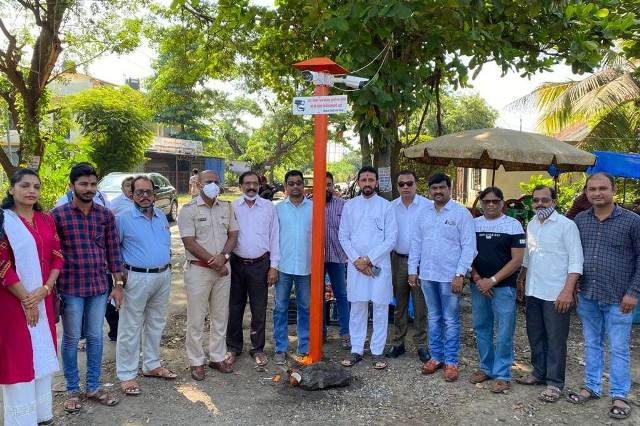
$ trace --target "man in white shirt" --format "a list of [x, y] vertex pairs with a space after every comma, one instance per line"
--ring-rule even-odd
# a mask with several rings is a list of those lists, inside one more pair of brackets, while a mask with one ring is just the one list
[[455, 381], [458, 377], [458, 364], [460, 344], [460, 296], [466, 274], [470, 269], [476, 254], [476, 242], [475, 229], [472, 216], [466, 208], [451, 199], [451, 178], [443, 173], [437, 173], [430, 178], [428, 182], [430, 196], [435, 203], [425, 207], [423, 215], [414, 232], [409, 255], [408, 268], [410, 286], [418, 286], [418, 277], [428, 306], [429, 343], [432, 359], [423, 364], [422, 374], [432, 374], [444, 367], [444, 378], [448, 381]]
[[539, 398], [547, 402], [556, 402], [559, 398], [565, 383], [566, 347], [570, 323], [570, 310], [575, 300], [576, 283], [582, 273], [583, 265], [583, 252], [578, 228], [574, 222], [555, 211], [557, 195], [555, 189], [542, 185], [534, 187], [532, 202], [537, 216], [529, 222], [527, 229], [527, 246], [524, 254], [523, 267], [518, 278], [518, 300], [526, 299], [526, 327], [531, 350], [532, 373], [516, 379], [518, 383], [527, 385], [546, 384], [546, 388], [540, 393]]
[[403, 170], [398, 173], [397, 183], [400, 196], [392, 202], [398, 226], [398, 238], [392, 256], [393, 286], [395, 299], [394, 320], [394, 330], [391, 341], [391, 347], [385, 355], [389, 358], [396, 358], [405, 353], [405, 339], [409, 326], [408, 308], [410, 295], [413, 305], [414, 316], [413, 325], [413, 338], [419, 358], [422, 363], [428, 362], [430, 358], [427, 342], [427, 330], [425, 298], [420, 286], [409, 286], [408, 281], [408, 259], [412, 235], [416, 228], [416, 222], [422, 215], [423, 206], [434, 204], [431, 200], [417, 194], [417, 179], [414, 173], [408, 170]]
[[268, 294], [268, 288], [278, 281], [278, 267], [280, 258], [279, 243], [279, 228], [277, 212], [271, 201], [258, 197], [259, 179], [257, 173], [249, 171], [242, 174], [238, 179], [244, 196], [232, 202], [239, 227], [238, 243], [231, 254], [231, 285], [229, 303], [229, 315], [226, 340], [228, 353], [227, 361], [230, 365], [243, 350], [243, 318], [248, 296], [251, 313], [250, 335], [252, 346], [250, 353], [258, 366], [265, 366], [269, 361], [264, 353], [266, 314]]
[[133, 176], [128, 176], [123, 180], [121, 185], [122, 193], [113, 199], [110, 204], [110, 208], [116, 217], [129, 211], [134, 205], [132, 192], [131, 187], [132, 182], [135, 177]]
[[388, 311], [393, 292], [391, 278], [391, 266], [390, 253], [395, 245], [397, 236], [397, 223], [391, 203], [376, 194], [375, 189], [378, 184], [378, 171], [370, 166], [364, 166], [358, 173], [357, 181], [362, 193], [346, 203], [343, 209], [339, 230], [339, 240], [349, 260], [347, 272], [347, 296], [351, 303], [349, 327], [351, 335], [352, 352], [350, 358], [343, 360], [342, 366], [350, 367], [362, 360], [367, 331], [369, 302], [373, 302], [373, 332], [371, 338], [370, 348], [373, 358], [374, 369], [384, 369], [387, 365], [383, 353], [387, 337]]

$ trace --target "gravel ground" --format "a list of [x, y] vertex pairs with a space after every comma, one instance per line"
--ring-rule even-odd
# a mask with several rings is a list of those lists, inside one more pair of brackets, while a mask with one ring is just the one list
[[[184, 347], [186, 304], [182, 274], [183, 249], [173, 225], [174, 266], [170, 313], [162, 344], [162, 357], [165, 366], [177, 372], [180, 377], [175, 381], [141, 378], [140, 383], [143, 394], [137, 397], [121, 397], [121, 403], [112, 409], [87, 402], [79, 414], [67, 414], [63, 411], [64, 379], [59, 373], [54, 382], [54, 399], [56, 423], [60, 425], [147, 425], [255, 424], [260, 425], [299, 424], [338, 424], [342, 425], [367, 424], [520, 424], [531, 425], [554, 424], [607, 424], [640, 425], [640, 327], [634, 326], [632, 340], [633, 386], [631, 394], [634, 412], [628, 421], [618, 422], [607, 417], [609, 400], [604, 398], [584, 406], [576, 406], [563, 401], [549, 405], [536, 399], [540, 389], [516, 385], [505, 395], [493, 395], [486, 385], [471, 385], [467, 379], [477, 366], [477, 355], [471, 324], [469, 296], [464, 297], [462, 312], [462, 344], [460, 378], [455, 384], [445, 382], [440, 371], [432, 376], [421, 376], [419, 363], [412, 343], [407, 342], [407, 354], [395, 360], [383, 371], [373, 370], [369, 356], [352, 369], [353, 383], [347, 388], [309, 392], [282, 383], [275, 383], [270, 379], [281, 370], [271, 362], [263, 371], [257, 370], [246, 352], [239, 357], [233, 374], [224, 375], [209, 369], [205, 381], [197, 382], [190, 379]], [[569, 342], [567, 374], [567, 388], [580, 386], [583, 369], [583, 349], [579, 320], [574, 316]], [[529, 353], [522, 312], [519, 312], [515, 346], [516, 358], [513, 369], [516, 376], [529, 370]], [[330, 327], [329, 339], [325, 347], [325, 361], [338, 362], [348, 354], [340, 348], [337, 330]], [[115, 344], [105, 341], [103, 383], [114, 383]], [[269, 310], [266, 353], [272, 356], [271, 314]], [[290, 340], [295, 343], [295, 327], [290, 327]], [[84, 372], [84, 360], [81, 356], [81, 371]], [[116, 383], [112, 388], [121, 396]], [[248, 328], [248, 314], [245, 318], [245, 328]]]

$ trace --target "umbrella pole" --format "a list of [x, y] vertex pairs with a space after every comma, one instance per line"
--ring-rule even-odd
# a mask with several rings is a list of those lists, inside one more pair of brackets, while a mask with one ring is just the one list
[[558, 187], [558, 175], [557, 175], [555, 176], [554, 177], [554, 188], [557, 193]]
[[495, 182], [496, 166], [496, 162], [497, 161], [493, 160], [492, 178], [491, 186], [493, 187], [495, 186]]

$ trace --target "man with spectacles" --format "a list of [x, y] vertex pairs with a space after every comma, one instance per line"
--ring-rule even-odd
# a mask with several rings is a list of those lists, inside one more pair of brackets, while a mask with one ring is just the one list
[[290, 170], [285, 175], [287, 198], [276, 206], [280, 230], [279, 237], [280, 255], [279, 274], [275, 289], [273, 317], [273, 331], [275, 343], [275, 351], [274, 362], [281, 365], [285, 363], [288, 350], [288, 313], [290, 296], [293, 285], [295, 285], [297, 316], [297, 357], [305, 357], [308, 353], [311, 250], [312, 209], [312, 202], [304, 196], [304, 181], [302, 172], [295, 170]]
[[404, 342], [409, 326], [409, 318], [408, 309], [410, 296], [413, 303], [414, 312], [413, 331], [413, 340], [416, 346], [418, 356], [422, 364], [428, 362], [430, 358], [427, 341], [426, 305], [423, 293], [419, 286], [410, 286], [408, 282], [408, 260], [412, 234], [415, 230], [416, 222], [419, 218], [424, 207], [434, 203], [430, 200], [417, 194], [417, 179], [414, 173], [408, 170], [403, 170], [398, 173], [397, 183], [400, 196], [392, 202], [398, 226], [398, 238], [392, 256], [392, 279], [395, 299], [394, 320], [394, 330], [391, 340], [391, 347], [385, 356], [389, 358], [396, 358], [405, 353], [405, 346]]
[[[473, 263], [471, 292], [473, 325], [476, 337], [480, 368], [472, 374], [469, 380], [474, 384], [493, 379], [491, 391], [495, 393], [502, 393], [511, 388], [511, 367], [513, 363], [513, 337], [516, 321], [516, 285], [518, 273], [521, 266], [526, 244], [525, 233], [520, 222], [513, 218], [503, 214], [504, 198], [502, 190], [496, 187], [488, 187], [478, 194], [484, 214], [474, 220], [477, 245], [477, 255]], [[495, 346], [494, 342], [494, 322], [495, 324]]]
[[116, 373], [121, 381], [120, 385], [125, 395], [140, 395], [140, 388], [136, 378], [138, 373], [141, 341], [143, 362], [142, 371], [144, 376], [168, 379], [176, 379], [177, 375], [160, 364], [160, 341], [165, 326], [171, 281], [171, 240], [168, 221], [162, 211], [154, 207], [155, 195], [152, 181], [146, 176], [141, 175], [134, 178], [131, 183], [134, 207], [116, 217], [121, 250], [125, 271], [122, 303], [120, 309], [119, 333], [116, 348]]
[[205, 378], [205, 354], [203, 350], [203, 328], [206, 316], [209, 315], [210, 325], [208, 351], [209, 367], [223, 373], [232, 373], [232, 365], [226, 358], [226, 343], [225, 338], [228, 322], [231, 279], [228, 262], [231, 252], [236, 246], [238, 234], [238, 224], [231, 203], [217, 199], [220, 192], [220, 181], [216, 172], [207, 170], [200, 173], [198, 185], [201, 189], [200, 194], [183, 206], [178, 215], [178, 227], [185, 249], [186, 260], [184, 278], [187, 295], [187, 318], [186, 349], [192, 378], [199, 381]]
[[517, 299], [526, 303], [526, 327], [531, 350], [531, 362], [534, 370], [529, 374], [516, 379], [518, 383], [526, 385], [546, 384], [546, 388], [539, 394], [539, 398], [546, 402], [556, 402], [559, 398], [565, 383], [566, 351], [570, 322], [570, 310], [575, 302], [576, 284], [583, 271], [583, 252], [578, 229], [576, 223], [555, 211], [557, 195], [555, 189], [540, 184], [533, 189], [532, 204], [537, 216], [528, 223], [527, 232], [527, 244], [523, 260], [523, 266], [517, 280]]

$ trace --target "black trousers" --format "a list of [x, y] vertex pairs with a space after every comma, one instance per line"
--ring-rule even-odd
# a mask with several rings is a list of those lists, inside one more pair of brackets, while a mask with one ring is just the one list
[[[109, 330], [108, 335], [111, 341], [116, 341], [117, 339], [118, 326], [119, 318], [119, 314], [115, 307], [109, 302], [107, 305], [105, 313], [105, 318], [109, 326]], [[110, 295], [113, 288], [113, 279], [111, 274], [107, 274], [108, 284], [109, 282], [109, 289], [108, 291]]]
[[540, 299], [530, 296], [526, 296], [526, 328], [531, 350], [531, 362], [534, 368], [532, 373], [536, 378], [563, 390], [565, 379], [567, 341], [570, 323], [570, 311], [565, 313], [558, 313], [555, 309], [554, 302]]
[[250, 351], [251, 355], [259, 352], [263, 352], [265, 343], [265, 333], [268, 292], [267, 276], [270, 266], [270, 260], [268, 256], [258, 262], [250, 264], [243, 263], [238, 257], [232, 254], [230, 259], [231, 267], [231, 282], [229, 304], [229, 313], [226, 342], [228, 351], [240, 354], [243, 349], [243, 318], [248, 296], [251, 312], [250, 335], [252, 347]]

